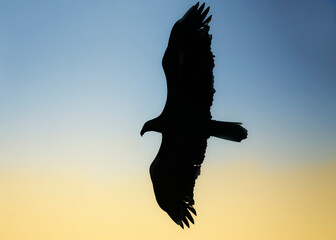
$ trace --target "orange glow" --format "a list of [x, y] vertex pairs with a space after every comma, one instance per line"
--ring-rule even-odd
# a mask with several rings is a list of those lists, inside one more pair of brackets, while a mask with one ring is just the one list
[[301, 167], [283, 170], [265, 169], [252, 164], [238, 164], [234, 166], [224, 165], [220, 167], [205, 166], [197, 183], [196, 192], [196, 207], [198, 214], [191, 229], [180, 230], [157, 205], [152, 191], [149, 175], [136, 176], [132, 179], [125, 178], [98, 180], [80, 173], [51, 172], [47, 173], [19, 172], [1, 172], [0, 177], [0, 190], [2, 194], [0, 201], [0, 239], [34, 240], [87, 239], [213, 239], [229, 239], [233, 240], [246, 239], [324, 239], [328, 240], [336, 239], [336, 230], [334, 226], [336, 219], [336, 165]]

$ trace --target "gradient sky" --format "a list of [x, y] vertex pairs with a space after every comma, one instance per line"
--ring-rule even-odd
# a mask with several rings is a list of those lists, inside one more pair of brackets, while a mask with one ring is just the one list
[[[46, 192], [55, 190], [68, 206], [82, 195], [75, 195], [52, 182], [56, 179], [68, 179], [72, 186], [77, 187], [77, 175], [101, 183], [118, 186], [118, 191], [101, 195], [89, 187], [90, 183], [80, 188], [86, 196], [93, 194], [111, 199], [113, 194], [120, 195], [125, 190], [120, 186], [125, 186], [150, 203], [143, 203], [149, 209], [146, 217], [156, 224], [155, 219], [162, 217], [161, 225], [176, 228], [155, 204], [147, 169], [159, 149], [161, 136], [156, 133], [146, 134], [142, 139], [139, 133], [144, 122], [161, 114], [166, 98], [166, 84], [161, 62], [172, 26], [195, 1], [180, 0], [160, 1], [153, 0], [77, 1], [1, 1], [0, 22], [0, 170], [3, 174], [2, 191], [8, 193], [8, 204], [17, 199], [17, 213], [4, 215], [13, 219], [13, 227], [20, 222], [24, 225], [23, 212], [34, 208], [19, 201], [30, 195], [21, 189], [34, 189], [51, 204], [52, 200], [45, 196]], [[248, 166], [258, 165], [267, 172], [312, 170], [307, 173], [311, 177], [323, 175], [319, 169], [330, 165], [331, 175], [335, 175], [336, 151], [336, 4], [333, 0], [307, 1], [284, 0], [230, 1], [207, 1], [213, 16], [210, 31], [213, 35], [212, 50], [216, 57], [214, 73], [216, 93], [211, 113], [215, 119], [242, 122], [249, 131], [248, 139], [240, 144], [210, 138], [201, 178], [222, 179], [227, 167], [237, 163], [242, 168], [234, 169], [238, 176], [245, 176]], [[211, 204], [212, 197], [206, 193], [198, 197], [205, 202], [197, 208], [206, 209], [206, 204]], [[138, 191], [130, 185], [138, 182], [145, 192]], [[51, 185], [43, 188], [32, 177]], [[132, 222], [130, 228], [144, 217], [137, 215]], [[84, 211], [83, 218], [100, 216]], [[69, 211], [75, 222], [79, 219], [77, 213]], [[312, 192], [298, 194], [298, 199], [303, 199]], [[66, 222], [62, 215], [55, 217], [59, 223]], [[301, 177], [300, 184], [311, 186], [303, 180], [310, 177]], [[90, 206], [96, 206], [100, 201], [98, 196]], [[330, 188], [335, 198], [336, 188], [333, 184]], [[211, 174], [206, 173], [206, 168], [214, 168]], [[99, 228], [92, 228], [92, 234], [99, 232]], [[275, 181], [286, 177], [280, 174]], [[61, 205], [53, 203], [56, 208], [62, 209]], [[252, 177], [259, 179], [252, 169]], [[75, 231], [69, 227], [64, 233]], [[49, 236], [47, 229], [41, 236]], [[234, 239], [245, 239], [229, 234]], [[219, 194], [225, 199], [225, 190]], [[228, 209], [224, 206], [220, 215]], [[111, 191], [110, 185], [104, 191]], [[325, 199], [331, 199], [328, 192]], [[266, 218], [260, 218], [261, 225]], [[129, 191], [126, 196], [134, 196]], [[104, 200], [105, 207], [110, 203]], [[258, 198], [265, 199], [261, 193]], [[35, 219], [42, 215], [36, 213]]]

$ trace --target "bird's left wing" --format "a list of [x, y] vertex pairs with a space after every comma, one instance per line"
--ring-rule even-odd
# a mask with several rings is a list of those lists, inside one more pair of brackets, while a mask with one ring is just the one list
[[202, 119], [207, 119], [211, 118], [210, 109], [212, 104], [214, 92], [213, 83], [213, 77], [214, 57], [211, 51], [211, 41], [212, 37], [209, 33], [209, 24], [212, 16], [207, 17], [210, 8], [205, 8], [205, 4], [199, 6], [199, 2], [188, 10], [181, 19], [176, 22], [173, 27], [170, 36], [167, 48], [162, 61], [163, 68], [166, 76], [168, 93], [165, 107], [162, 114], [170, 114], [179, 115], [182, 117]]

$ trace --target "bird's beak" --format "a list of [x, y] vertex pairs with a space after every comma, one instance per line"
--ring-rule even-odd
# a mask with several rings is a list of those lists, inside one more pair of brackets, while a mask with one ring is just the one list
[[144, 130], [141, 130], [140, 135], [143, 136], [144, 134]]

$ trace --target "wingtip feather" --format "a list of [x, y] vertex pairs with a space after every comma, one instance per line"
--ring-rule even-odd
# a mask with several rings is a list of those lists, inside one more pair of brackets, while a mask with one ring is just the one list
[[184, 228], [183, 224], [181, 220], [178, 220], [177, 223], [183, 230]]
[[203, 24], [207, 25], [211, 20], [212, 19], [212, 15], [209, 16], [209, 17], [204, 20]]
[[202, 12], [205, 6], [205, 1], [200, 7], [198, 10], [199, 13], [203, 13]]
[[193, 223], [191, 224], [194, 224], [194, 220], [189, 211], [187, 209], [186, 211], [186, 216], [189, 220], [189, 221]]
[[185, 225], [189, 228], [190, 228], [190, 226], [188, 221], [185, 216], [182, 220]]
[[207, 15], [210, 9], [210, 7], [209, 5], [206, 9], [201, 15], [202, 20], [204, 20], [204, 19]]

